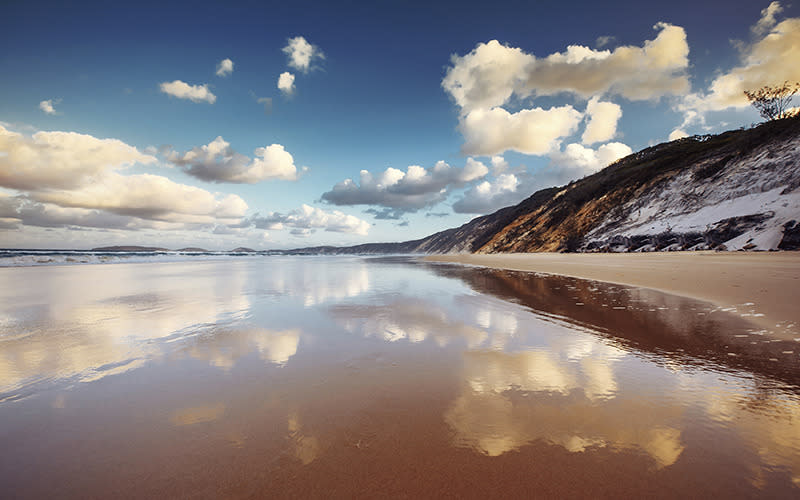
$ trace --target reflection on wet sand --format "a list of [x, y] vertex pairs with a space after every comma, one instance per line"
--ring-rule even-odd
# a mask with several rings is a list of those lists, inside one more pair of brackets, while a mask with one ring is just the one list
[[473, 447], [492, 457], [516, 449], [538, 439], [561, 446], [571, 452], [581, 452], [592, 446], [637, 449], [646, 452], [659, 468], [672, 465], [683, 451], [680, 432], [682, 406], [652, 406], [653, 401], [616, 397], [616, 383], [611, 369], [607, 366], [599, 379], [592, 367], [601, 366], [605, 360], [600, 357], [561, 367], [548, 354], [536, 352], [510, 354], [493, 352], [466, 354], [466, 383], [463, 391], [445, 415], [446, 420], [458, 434], [456, 440], [459, 445]]
[[225, 407], [222, 403], [217, 404], [186, 408], [179, 409], [172, 413], [170, 420], [174, 425], [179, 426], [191, 425], [209, 422], [216, 420], [224, 413]]
[[193, 358], [208, 361], [211, 365], [219, 368], [228, 369], [232, 368], [240, 357], [249, 355], [254, 351], [259, 353], [259, 357], [264, 361], [283, 366], [296, 354], [302, 333], [297, 329], [276, 332], [260, 328], [249, 329], [214, 329], [204, 332], [186, 346], [187, 353]]
[[[786, 470], [795, 484], [800, 478], [800, 436], [797, 417], [800, 407], [796, 386], [784, 383], [796, 381], [796, 366], [790, 357], [777, 362], [773, 358], [787, 349], [782, 341], [750, 342], [764, 335], [746, 321], [691, 300], [654, 292], [566, 278], [533, 276], [523, 273], [435, 266], [437, 274], [464, 279], [473, 289], [530, 307], [538, 316], [470, 294], [456, 295], [449, 307], [441, 303], [404, 298], [381, 306], [355, 305], [331, 307], [331, 314], [349, 331], [394, 342], [405, 339], [414, 343], [432, 339], [439, 347], [459, 342], [465, 347], [462, 390], [443, 416], [456, 435], [454, 443], [494, 457], [540, 441], [560, 446], [570, 452], [583, 452], [590, 448], [616, 450], [628, 449], [646, 454], [658, 470], [675, 464], [688, 446], [697, 448], [699, 443], [687, 442], [685, 436], [703, 432], [710, 442], [733, 430], [741, 455], [758, 455], [748, 466], [750, 482], [757, 487], [767, 471]], [[758, 375], [754, 380], [744, 368], [750, 368]], [[779, 375], [779, 383], [766, 375]]]
[[304, 434], [298, 413], [293, 413], [289, 416], [288, 423], [288, 431], [291, 445], [292, 453], [303, 465], [307, 465], [314, 461], [319, 456], [321, 449], [319, 440], [313, 436], [308, 436]]
[[800, 385], [800, 352], [796, 342], [775, 339], [745, 319], [697, 301], [649, 290], [565, 277], [503, 270], [469, 268], [449, 265], [430, 265], [437, 275], [459, 279], [478, 292], [495, 296], [523, 305], [538, 314], [584, 326], [637, 350], [657, 355], [656, 362], [674, 362], [683, 365], [701, 365], [723, 369], [741, 369], [774, 377], [794, 385]]
[[[208, 360], [220, 367], [230, 367], [238, 356], [248, 354], [254, 344], [264, 360], [281, 365], [297, 352], [299, 334], [296, 329], [276, 332], [264, 328], [240, 326], [252, 314], [252, 296], [298, 297], [306, 308], [332, 300], [357, 296], [369, 289], [369, 276], [365, 262], [355, 260], [348, 266], [332, 266], [309, 259], [304, 265], [273, 265], [271, 272], [253, 273], [253, 263], [239, 262], [193, 264], [88, 266], [39, 269], [6, 269], [6, 273], [38, 275], [19, 282], [18, 286], [0, 290], [1, 317], [0, 328], [0, 401], [25, 397], [44, 383], [61, 381], [88, 382], [141, 367], [150, 360], [159, 358], [165, 350], [165, 344], [215, 329], [219, 330], [203, 339], [206, 344], [225, 338], [235, 344], [213, 354], [194, 349], [193, 357], [216, 356]], [[236, 335], [226, 334], [225, 325], [233, 325]], [[91, 286], [76, 286], [80, 281]], [[224, 266], [223, 274], [217, 269]]]
[[[205, 324], [214, 324], [235, 321], [248, 311], [250, 304], [246, 295], [240, 293], [246, 276], [236, 265], [224, 280], [199, 274], [176, 277], [177, 268], [159, 273], [140, 265], [86, 266], [80, 268], [81, 279], [92, 286], [69, 285], [79, 270], [75, 268], [54, 269], [44, 280], [32, 280], [14, 289], [15, 297], [2, 297], [9, 306], [19, 302], [30, 302], [5, 311], [8, 317], [3, 333], [14, 332], [2, 336], [2, 350], [0, 354], [0, 398], [13, 398], [24, 396], [33, 386], [49, 381], [65, 380], [88, 382], [143, 366], [149, 360], [161, 355], [159, 344], [185, 329]], [[137, 269], [143, 270], [144, 277], [132, 278]], [[179, 277], [181, 285], [174, 283]]]
[[697, 302], [653, 292], [572, 279], [420, 263], [407, 259], [276, 258], [256, 261], [185, 265], [165, 264], [19, 271], [19, 293], [0, 292], [0, 380], [0, 482], [12, 497], [323, 497], [540, 496], [555, 497], [796, 496], [800, 485], [800, 399], [797, 364], [788, 347], [738, 317]]

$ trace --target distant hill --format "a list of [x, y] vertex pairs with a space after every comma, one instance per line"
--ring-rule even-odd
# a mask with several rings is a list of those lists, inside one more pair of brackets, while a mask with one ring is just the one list
[[177, 251], [182, 252], [198, 252], [196, 253], [204, 252], [208, 252], [208, 250], [202, 248], [194, 247], [185, 247], [187, 248], [182, 248], [177, 250]]
[[131, 246], [110, 246], [106, 247], [102, 247], [92, 248], [91, 251], [102, 252], [151, 252], [170, 251], [169, 249], [157, 247]]
[[725, 250], [800, 250], [800, 116], [766, 123], [750, 129], [730, 131], [717, 135], [694, 136], [650, 147], [619, 160], [599, 172], [564, 186], [538, 191], [517, 205], [475, 219], [457, 228], [449, 229], [418, 240], [395, 243], [376, 243], [345, 247], [313, 247], [293, 250], [288, 253], [361, 254], [390, 253], [479, 253], [560, 251], [640, 251], [712, 249]]

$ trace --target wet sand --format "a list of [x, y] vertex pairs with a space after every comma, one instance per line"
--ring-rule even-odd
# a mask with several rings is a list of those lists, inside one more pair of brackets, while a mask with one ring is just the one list
[[427, 257], [428, 261], [459, 263], [503, 269], [546, 273], [646, 288], [710, 302], [722, 308], [734, 310], [781, 338], [796, 337], [800, 332], [800, 252], [756, 253], [730, 252], [675, 252], [671, 253], [580, 254], [543, 253], [478, 255], [474, 254], [457, 254]]
[[561, 276], [429, 262], [409, 258], [270, 258], [213, 262], [63, 266], [1, 270], [0, 319], [0, 497], [17, 498], [719, 498], [798, 498], [800, 483], [800, 352], [797, 341], [772, 339], [746, 318], [692, 299], [651, 290]]

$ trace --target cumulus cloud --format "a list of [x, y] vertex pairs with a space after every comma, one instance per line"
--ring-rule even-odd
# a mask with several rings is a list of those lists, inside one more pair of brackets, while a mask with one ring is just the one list
[[[559, 150], [563, 139], [575, 133], [584, 115], [570, 105], [543, 109], [539, 107], [510, 111], [505, 107], [518, 106], [527, 98], [567, 95], [589, 100], [586, 112], [589, 119], [581, 140], [588, 145], [609, 140], [614, 137], [622, 108], [615, 103], [599, 100], [600, 96], [618, 95], [631, 100], [651, 100], [667, 95], [683, 95], [690, 89], [687, 72], [689, 48], [683, 28], [665, 23], [658, 23], [653, 28], [659, 32], [653, 40], [647, 40], [640, 46], [620, 46], [610, 50], [599, 50], [579, 45], [569, 45], [566, 49], [540, 58], [519, 48], [507, 46], [495, 40], [479, 44], [468, 55], [451, 55], [451, 62], [441, 85], [460, 109], [459, 130], [466, 139], [462, 149], [466, 154], [491, 155], [510, 150], [526, 154], [541, 155]], [[598, 40], [598, 44], [604, 45], [612, 39], [606, 37]]]
[[284, 72], [279, 75], [277, 86], [280, 91], [286, 95], [290, 95], [294, 93], [295, 89], [295, 77], [292, 73], [288, 72]]
[[770, 5], [761, 11], [761, 17], [757, 23], [750, 29], [756, 36], [762, 36], [768, 33], [777, 23], [776, 16], [782, 12], [783, 8], [778, 1], [773, 1]]
[[472, 109], [489, 108], [500, 106], [507, 102], [514, 92], [521, 93], [524, 88], [523, 83], [527, 69], [535, 63], [536, 57], [526, 53], [521, 49], [506, 46], [495, 40], [485, 43], [481, 43], [471, 52], [464, 56], [451, 55], [451, 64], [442, 82], [442, 86], [453, 99], [457, 105], [467, 112]]
[[794, 62], [800, 60], [800, 18], [790, 18], [778, 23], [776, 17], [782, 10], [778, 2], [774, 2], [762, 12], [762, 17], [752, 28], [752, 32], [757, 36], [752, 43], [741, 45], [740, 64], [729, 71], [722, 73], [713, 80], [706, 92], [696, 93], [687, 96], [678, 109], [685, 113], [684, 126], [693, 123], [703, 123], [703, 113], [731, 108], [743, 108], [749, 106], [749, 102], [744, 94], [744, 90], [754, 90], [766, 85], [780, 84], [787, 80], [791, 82], [800, 81], [800, 66]]
[[234, 64], [232, 60], [228, 58], [221, 60], [217, 66], [216, 75], [221, 77], [225, 77], [231, 74], [234, 68]]
[[37, 132], [29, 138], [0, 126], [0, 186], [20, 191], [18, 195], [0, 197], [0, 219], [39, 227], [82, 227], [124, 229], [154, 229], [177, 228], [198, 224], [235, 223], [245, 215], [248, 206], [239, 196], [209, 192], [197, 187], [180, 184], [162, 176], [148, 174], [122, 175], [120, 170], [135, 163], [152, 164], [156, 158], [116, 139], [99, 139], [89, 135], [67, 132]]
[[181, 224], [173, 224], [140, 219], [136, 217], [119, 215], [98, 210], [66, 207], [62, 207], [53, 204], [37, 202], [25, 196], [8, 196], [0, 195], [0, 221], [12, 221], [13, 225], [7, 228], [18, 228], [17, 224], [28, 226], [51, 228], [87, 228], [133, 230], [180, 228]]
[[672, 141], [687, 137], [689, 136], [689, 134], [683, 130], [679, 128], [678, 129], [674, 129], [669, 135], [667, 140]]
[[298, 172], [291, 154], [280, 144], [275, 144], [255, 149], [253, 159], [237, 152], [231, 148], [229, 143], [220, 136], [209, 144], [193, 148], [192, 150], [182, 153], [172, 152], [166, 156], [169, 161], [179, 166], [188, 174], [205, 181], [212, 182], [246, 183], [251, 184], [271, 179], [296, 180]]
[[621, 46], [611, 50], [595, 50], [581, 45], [569, 45], [565, 51], [539, 58], [520, 49], [504, 45], [496, 40], [479, 44], [472, 52], [463, 56], [453, 55], [442, 86], [465, 113], [477, 108], [490, 108], [504, 105], [514, 95], [523, 98], [531, 96], [551, 96], [563, 93], [569, 93], [585, 98], [603, 94], [616, 94], [632, 100], [647, 100], [671, 94], [684, 94], [689, 88], [687, 73], [689, 48], [683, 28], [665, 23], [658, 23], [653, 28], [659, 31], [655, 39], [645, 41], [642, 46]]
[[55, 204], [59, 206], [102, 210], [116, 214], [169, 222], [210, 223], [217, 219], [238, 219], [244, 216], [248, 205], [237, 195], [213, 194], [201, 188], [177, 183], [163, 176], [145, 174], [125, 176], [110, 172], [101, 179], [83, 187], [78, 190], [51, 190], [33, 193], [31, 197], [37, 201]]
[[53, 105], [60, 103], [60, 99], [50, 99], [48, 100], [44, 100], [39, 103], [39, 108], [45, 113], [49, 115], [53, 115], [58, 114]]
[[549, 152], [558, 146], [560, 139], [573, 133], [582, 119], [582, 115], [570, 105], [554, 107], [547, 110], [539, 108], [527, 109], [511, 114], [503, 108], [479, 109], [472, 110], [462, 119], [459, 128], [465, 139], [465, 143], [462, 148], [466, 154], [481, 155], [493, 155], [512, 150], [527, 154], [543, 155]]
[[287, 45], [281, 50], [288, 56], [288, 65], [293, 68], [302, 72], [307, 73], [315, 59], [324, 59], [324, 55], [319, 48], [311, 44], [302, 36], [289, 38]]
[[177, 98], [190, 100], [194, 102], [206, 102], [212, 104], [216, 101], [216, 97], [208, 88], [208, 84], [198, 85], [190, 85], [180, 80], [175, 80], [171, 82], [164, 82], [160, 84], [160, 90], [164, 93]]
[[149, 164], [156, 162], [156, 157], [141, 152], [136, 148], [116, 139], [99, 139], [92, 136], [73, 132], [49, 132], [41, 131], [27, 137], [0, 126], [0, 158], [0, 186], [21, 190], [36, 190], [52, 188], [69, 189], [78, 187], [87, 183], [110, 170], [117, 170], [136, 163]]
[[576, 143], [568, 144], [563, 151], [555, 153], [551, 156], [552, 160], [555, 165], [562, 166], [574, 173], [572, 177], [575, 178], [593, 173], [607, 166], [611, 163], [619, 159], [632, 154], [632, 149], [623, 143], [613, 142], [601, 146], [595, 150]]
[[490, 163], [492, 168], [492, 172], [496, 177], [506, 172], [510, 167], [508, 163], [503, 156], [495, 155], [490, 158]]
[[624, 144], [612, 142], [594, 149], [575, 143], [567, 145], [564, 149], [551, 153], [551, 161], [548, 167], [531, 172], [523, 166], [510, 168], [502, 157], [494, 157], [492, 163], [503, 167], [495, 171], [494, 179], [486, 180], [467, 190], [453, 205], [454, 212], [463, 213], [486, 214], [507, 206], [515, 205], [540, 189], [560, 185], [596, 172], [613, 162], [632, 153], [631, 148]]
[[241, 225], [255, 227], [259, 229], [280, 230], [291, 228], [291, 234], [298, 236], [304, 236], [310, 234], [317, 229], [321, 229], [325, 231], [363, 235], [368, 233], [370, 226], [368, 222], [351, 215], [345, 214], [337, 210], [327, 211], [304, 204], [299, 208], [285, 214], [277, 212], [271, 212], [263, 216], [257, 214], [244, 220]]
[[[521, 182], [515, 174], [502, 174], [495, 178], [494, 182], [484, 181], [466, 191], [460, 200], [455, 202], [452, 209], [457, 213], [488, 213], [502, 207], [516, 203], [520, 200], [517, 192]], [[525, 196], [532, 194], [528, 193]]]
[[360, 172], [359, 182], [348, 179], [336, 184], [331, 191], [323, 193], [322, 199], [335, 205], [372, 205], [391, 209], [384, 218], [396, 218], [402, 213], [415, 211], [425, 207], [433, 206], [446, 198], [451, 188], [463, 186], [472, 181], [482, 178], [488, 174], [489, 169], [481, 162], [468, 158], [463, 168], [453, 167], [441, 161], [429, 169], [414, 165], [408, 167], [405, 172], [391, 167], [375, 176], [365, 169]]
[[594, 97], [588, 101], [586, 113], [588, 116], [588, 122], [584, 131], [581, 137], [583, 144], [590, 145], [599, 142], [604, 142], [611, 139], [615, 136], [617, 128], [617, 124], [622, 115], [622, 108], [617, 104], [610, 102], [601, 102], [598, 97]]

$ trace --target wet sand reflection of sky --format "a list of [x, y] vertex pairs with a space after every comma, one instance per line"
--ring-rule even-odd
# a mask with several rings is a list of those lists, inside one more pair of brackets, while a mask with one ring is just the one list
[[[696, 301], [649, 291], [566, 278], [424, 263], [407, 259], [315, 258], [271, 258], [260, 261], [98, 266], [6, 270], [16, 287], [0, 292], [0, 444], [7, 451], [0, 460], [0, 479], [20, 496], [114, 494], [124, 488], [132, 496], [172, 493], [248, 496], [269, 485], [275, 495], [323, 496], [326, 490], [355, 495], [428, 495], [440, 490], [470, 496], [542, 492], [670, 495], [705, 494], [792, 496], [800, 485], [800, 413], [798, 356], [790, 342], [776, 342], [744, 319]], [[48, 481], [36, 481], [42, 471], [50, 473]], [[578, 486], [571, 479], [577, 474], [586, 479]]]

